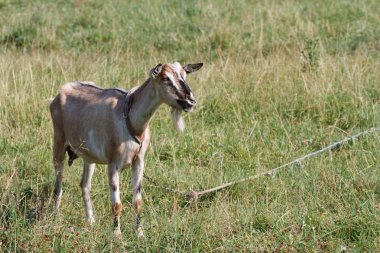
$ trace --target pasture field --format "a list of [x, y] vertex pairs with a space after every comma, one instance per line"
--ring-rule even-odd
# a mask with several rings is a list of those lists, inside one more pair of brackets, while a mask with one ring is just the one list
[[148, 71], [157, 64], [178, 61], [182, 63], [204, 62], [204, 68], [187, 78], [198, 102], [195, 111], [184, 116], [187, 126], [183, 134], [175, 133], [167, 106], [161, 106], [151, 123], [152, 135], [151, 147], [147, 153], [145, 174], [166, 186], [183, 191], [205, 189], [271, 169], [331, 143], [380, 124], [380, 5], [378, 0], [266, 1], [192, 1], [56, 0], [0, 0], [0, 252], [304, 252], [380, 252], [380, 133], [372, 134], [332, 152], [304, 161], [301, 166], [285, 169], [271, 178], [265, 177], [224, 190], [201, 199], [196, 203], [187, 203], [182, 197], [156, 187], [145, 180], [143, 190], [143, 225], [146, 241], [139, 241], [134, 233], [130, 170], [126, 169], [121, 175], [121, 190], [124, 207], [122, 215], [122, 241], [114, 240], [112, 232], [112, 219], [106, 166], [96, 166], [92, 189], [96, 224], [92, 227], [86, 224], [80, 185], [82, 162], [77, 159], [72, 167], [65, 167], [63, 196], [61, 212], [56, 216], [52, 210], [52, 195], [54, 176], [52, 165], [52, 128], [48, 104], [63, 83], [75, 80], [90, 80], [102, 87], [119, 87], [127, 89], [143, 83], [148, 76]]

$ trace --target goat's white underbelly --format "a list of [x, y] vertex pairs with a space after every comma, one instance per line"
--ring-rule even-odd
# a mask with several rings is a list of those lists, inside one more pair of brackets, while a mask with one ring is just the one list
[[71, 140], [73, 141], [67, 140], [67, 141], [66, 145], [70, 145], [76, 155], [82, 158], [87, 162], [92, 163], [106, 164], [108, 163], [105, 152], [105, 143], [97, 138], [96, 139], [96, 135], [92, 129], [91, 128], [88, 132], [83, 135], [85, 138], [77, 140], [75, 139]]
[[[92, 163], [103, 164], [107, 164], [110, 162], [106, 154], [106, 140], [99, 138], [94, 130], [90, 129], [87, 133], [83, 134], [86, 138], [79, 141], [75, 143], [66, 143], [71, 146], [73, 150], [78, 156], [82, 158], [87, 162]], [[119, 154], [113, 158], [119, 161], [122, 167], [127, 166], [131, 164], [136, 151], [138, 150], [138, 144], [131, 142], [124, 142], [117, 147], [117, 151], [114, 155]]]

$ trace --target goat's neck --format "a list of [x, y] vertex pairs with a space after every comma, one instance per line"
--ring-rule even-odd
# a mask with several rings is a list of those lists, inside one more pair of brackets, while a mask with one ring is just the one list
[[148, 79], [145, 83], [137, 88], [132, 94], [133, 98], [133, 102], [130, 109], [129, 114], [130, 121], [134, 131], [137, 135], [141, 136], [147, 127], [154, 113], [161, 104], [159, 97], [153, 86], [151, 79]]

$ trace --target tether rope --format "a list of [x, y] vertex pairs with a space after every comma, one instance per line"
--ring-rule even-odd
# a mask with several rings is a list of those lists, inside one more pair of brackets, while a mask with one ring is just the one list
[[301, 165], [301, 162], [307, 159], [318, 155], [327, 151], [331, 151], [335, 150], [351, 141], [355, 142], [355, 141], [364, 136], [372, 134], [378, 131], [380, 131], [380, 127], [375, 127], [367, 130], [345, 138], [341, 140], [324, 147], [321, 149], [298, 158], [290, 162], [270, 170], [262, 172], [258, 174], [227, 183], [202, 191], [198, 191], [192, 190], [188, 192], [184, 192], [168, 187], [163, 186], [144, 174], [145, 178], [156, 187], [181, 195], [183, 195], [189, 200], [196, 200], [203, 195], [218, 191], [234, 185], [240, 183], [253, 180], [258, 178], [262, 176], [272, 176], [280, 170], [295, 164]]

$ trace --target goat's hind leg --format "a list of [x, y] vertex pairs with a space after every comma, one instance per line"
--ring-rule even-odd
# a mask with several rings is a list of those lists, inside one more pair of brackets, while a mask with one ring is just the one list
[[62, 188], [62, 182], [64, 165], [65, 147], [65, 141], [63, 136], [64, 135], [55, 131], [54, 136], [53, 158], [53, 162], [55, 171], [55, 177], [56, 177], [54, 190], [55, 206], [56, 211], [58, 211], [60, 206], [63, 191]]
[[85, 206], [85, 208], [87, 220], [90, 224], [91, 225], [95, 222], [91, 200], [90, 196], [91, 186], [91, 181], [94, 171], [95, 167], [95, 163], [90, 163], [84, 162], [82, 179], [81, 182], [80, 186], [82, 190], [82, 194]]
[[62, 116], [60, 108], [60, 96], [56, 96], [53, 100], [50, 105], [50, 109], [53, 125], [54, 130], [53, 145], [53, 163], [55, 171], [55, 177], [56, 177], [54, 190], [55, 206], [56, 211], [58, 211], [60, 206], [62, 194], [63, 193], [62, 188], [62, 181], [64, 165], [64, 160], [66, 148], [65, 145], [65, 137], [62, 120]]

